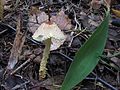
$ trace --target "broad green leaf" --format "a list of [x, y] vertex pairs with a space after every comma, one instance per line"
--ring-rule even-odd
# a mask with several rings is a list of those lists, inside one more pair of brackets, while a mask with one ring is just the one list
[[102, 53], [103, 52], [107, 37], [108, 31], [108, 27], [110, 15], [109, 11], [110, 10], [106, 11], [106, 18], [105, 16], [104, 20], [97, 29], [88, 40], [78, 51], [75, 56], [74, 60], [71, 65], [63, 82], [62, 86], [60, 90], [70, 90], [80, 82], [84, 79], [85, 79], [87, 75], [89, 75], [98, 63], [99, 59], [99, 55], [100, 57]]

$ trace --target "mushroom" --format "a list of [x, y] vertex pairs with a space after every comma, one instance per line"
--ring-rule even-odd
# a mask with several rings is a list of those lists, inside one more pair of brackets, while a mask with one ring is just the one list
[[[46, 76], [46, 72], [47, 68], [46, 67], [48, 57], [49, 59], [50, 50], [54, 50], [58, 48], [60, 45], [61, 44], [56, 44], [54, 43], [64, 42], [66, 38], [62, 31], [60, 30], [56, 23], [52, 22], [48, 21], [50, 22], [45, 22], [41, 24], [37, 30], [35, 32], [32, 37], [33, 39], [37, 41], [42, 41], [40, 42], [44, 41], [45, 45], [44, 52], [43, 50], [43, 55], [40, 65], [39, 73], [40, 79], [43, 78], [47, 77]], [[57, 48], [52, 49], [52, 45], [54, 45], [54, 44], [58, 46], [56, 46]]]

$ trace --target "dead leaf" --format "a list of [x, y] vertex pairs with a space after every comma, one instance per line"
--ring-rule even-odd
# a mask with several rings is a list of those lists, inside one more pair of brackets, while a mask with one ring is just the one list
[[[36, 31], [40, 24], [42, 24], [44, 22], [48, 21], [48, 15], [44, 12], [38, 12], [38, 10], [37, 9], [33, 7], [32, 9], [34, 10], [31, 10], [36, 12], [34, 12], [30, 15], [29, 22], [29, 31], [33, 33]], [[68, 17], [69, 16], [65, 15], [64, 11], [62, 9], [56, 16], [52, 16], [51, 18], [51, 22], [55, 22], [61, 30], [67, 30], [71, 29], [72, 26], [71, 21]]]
[[21, 32], [21, 19], [19, 18], [17, 26], [17, 31], [14, 42], [13, 46], [11, 50], [11, 54], [10, 55], [8, 64], [7, 68], [8, 70], [12, 70], [18, 61], [18, 59], [21, 53], [23, 45], [24, 45], [25, 39], [26, 36]]
[[31, 6], [30, 9], [30, 13], [29, 11], [30, 15], [35, 15], [33, 14], [37, 15], [39, 13], [40, 13], [39, 7]]
[[28, 22], [29, 26], [29, 31], [33, 33], [36, 31], [40, 24], [48, 20], [48, 15], [44, 12], [39, 12], [39, 13], [31, 15], [29, 19], [29, 24]]
[[112, 9], [112, 11], [116, 16], [120, 18], [120, 10]]
[[62, 9], [56, 16], [52, 16], [51, 19], [51, 21], [55, 22], [59, 27], [61, 30], [67, 30], [71, 29], [72, 25], [71, 24], [71, 20], [67, 17], [69, 16], [65, 15], [64, 11]]

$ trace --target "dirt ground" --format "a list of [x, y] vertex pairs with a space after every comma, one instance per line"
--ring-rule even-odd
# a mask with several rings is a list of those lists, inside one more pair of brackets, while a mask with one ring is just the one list
[[[4, 17], [2, 21], [0, 21], [0, 90], [59, 90], [63, 81], [67, 71], [75, 55], [75, 53], [91, 35], [95, 30], [97, 26], [101, 23], [104, 17], [104, 5], [100, 5], [95, 8], [96, 6], [91, 6], [91, 0], [48, 0], [51, 1], [49, 5], [43, 0], [6, 0], [4, 7]], [[104, 51], [103, 55], [109, 56], [108, 57], [102, 58], [99, 63], [90, 75], [84, 80], [75, 87], [74, 90], [120, 90], [120, 53], [117, 55], [112, 55], [115, 53], [120, 52], [120, 18], [118, 17], [111, 11], [111, 17], [109, 27], [109, 33], [107, 42]], [[65, 42], [59, 48], [55, 50], [50, 52], [50, 54], [47, 66], [47, 75], [45, 79], [39, 81], [39, 64], [42, 57], [43, 50], [45, 46], [44, 43], [35, 41], [31, 37], [41, 22], [42, 23], [46, 18], [46, 16], [41, 14], [41, 12], [49, 13], [48, 12], [47, 6], [50, 6], [50, 15], [57, 15], [61, 9], [64, 11], [63, 17], [61, 19], [58, 15], [59, 21], [60, 22], [56, 22], [61, 25], [62, 31], [66, 34], [67, 38]], [[8, 66], [8, 62], [12, 59], [13, 60], [15, 58], [19, 59], [12, 71], [7, 70]], [[111, 4], [111, 10], [112, 8], [120, 10], [120, 0], [115, 0]], [[35, 13], [39, 18], [38, 22], [33, 16]], [[112, 21], [117, 20], [118, 24], [117, 24]], [[13, 46], [19, 52], [13, 50]], [[67, 24], [67, 26], [63, 27], [63, 24]], [[16, 34], [20, 35], [17, 38]], [[34, 21], [39, 23], [33, 23]]]

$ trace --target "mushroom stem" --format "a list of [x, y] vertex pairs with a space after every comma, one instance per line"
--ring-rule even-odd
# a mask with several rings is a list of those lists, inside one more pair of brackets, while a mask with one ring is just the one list
[[39, 78], [42, 79], [46, 77], [46, 73], [47, 67], [46, 69], [47, 62], [48, 57], [49, 58], [51, 43], [51, 38], [47, 38], [49, 39], [45, 40], [45, 49], [44, 50], [42, 59], [40, 65], [39, 74]]

